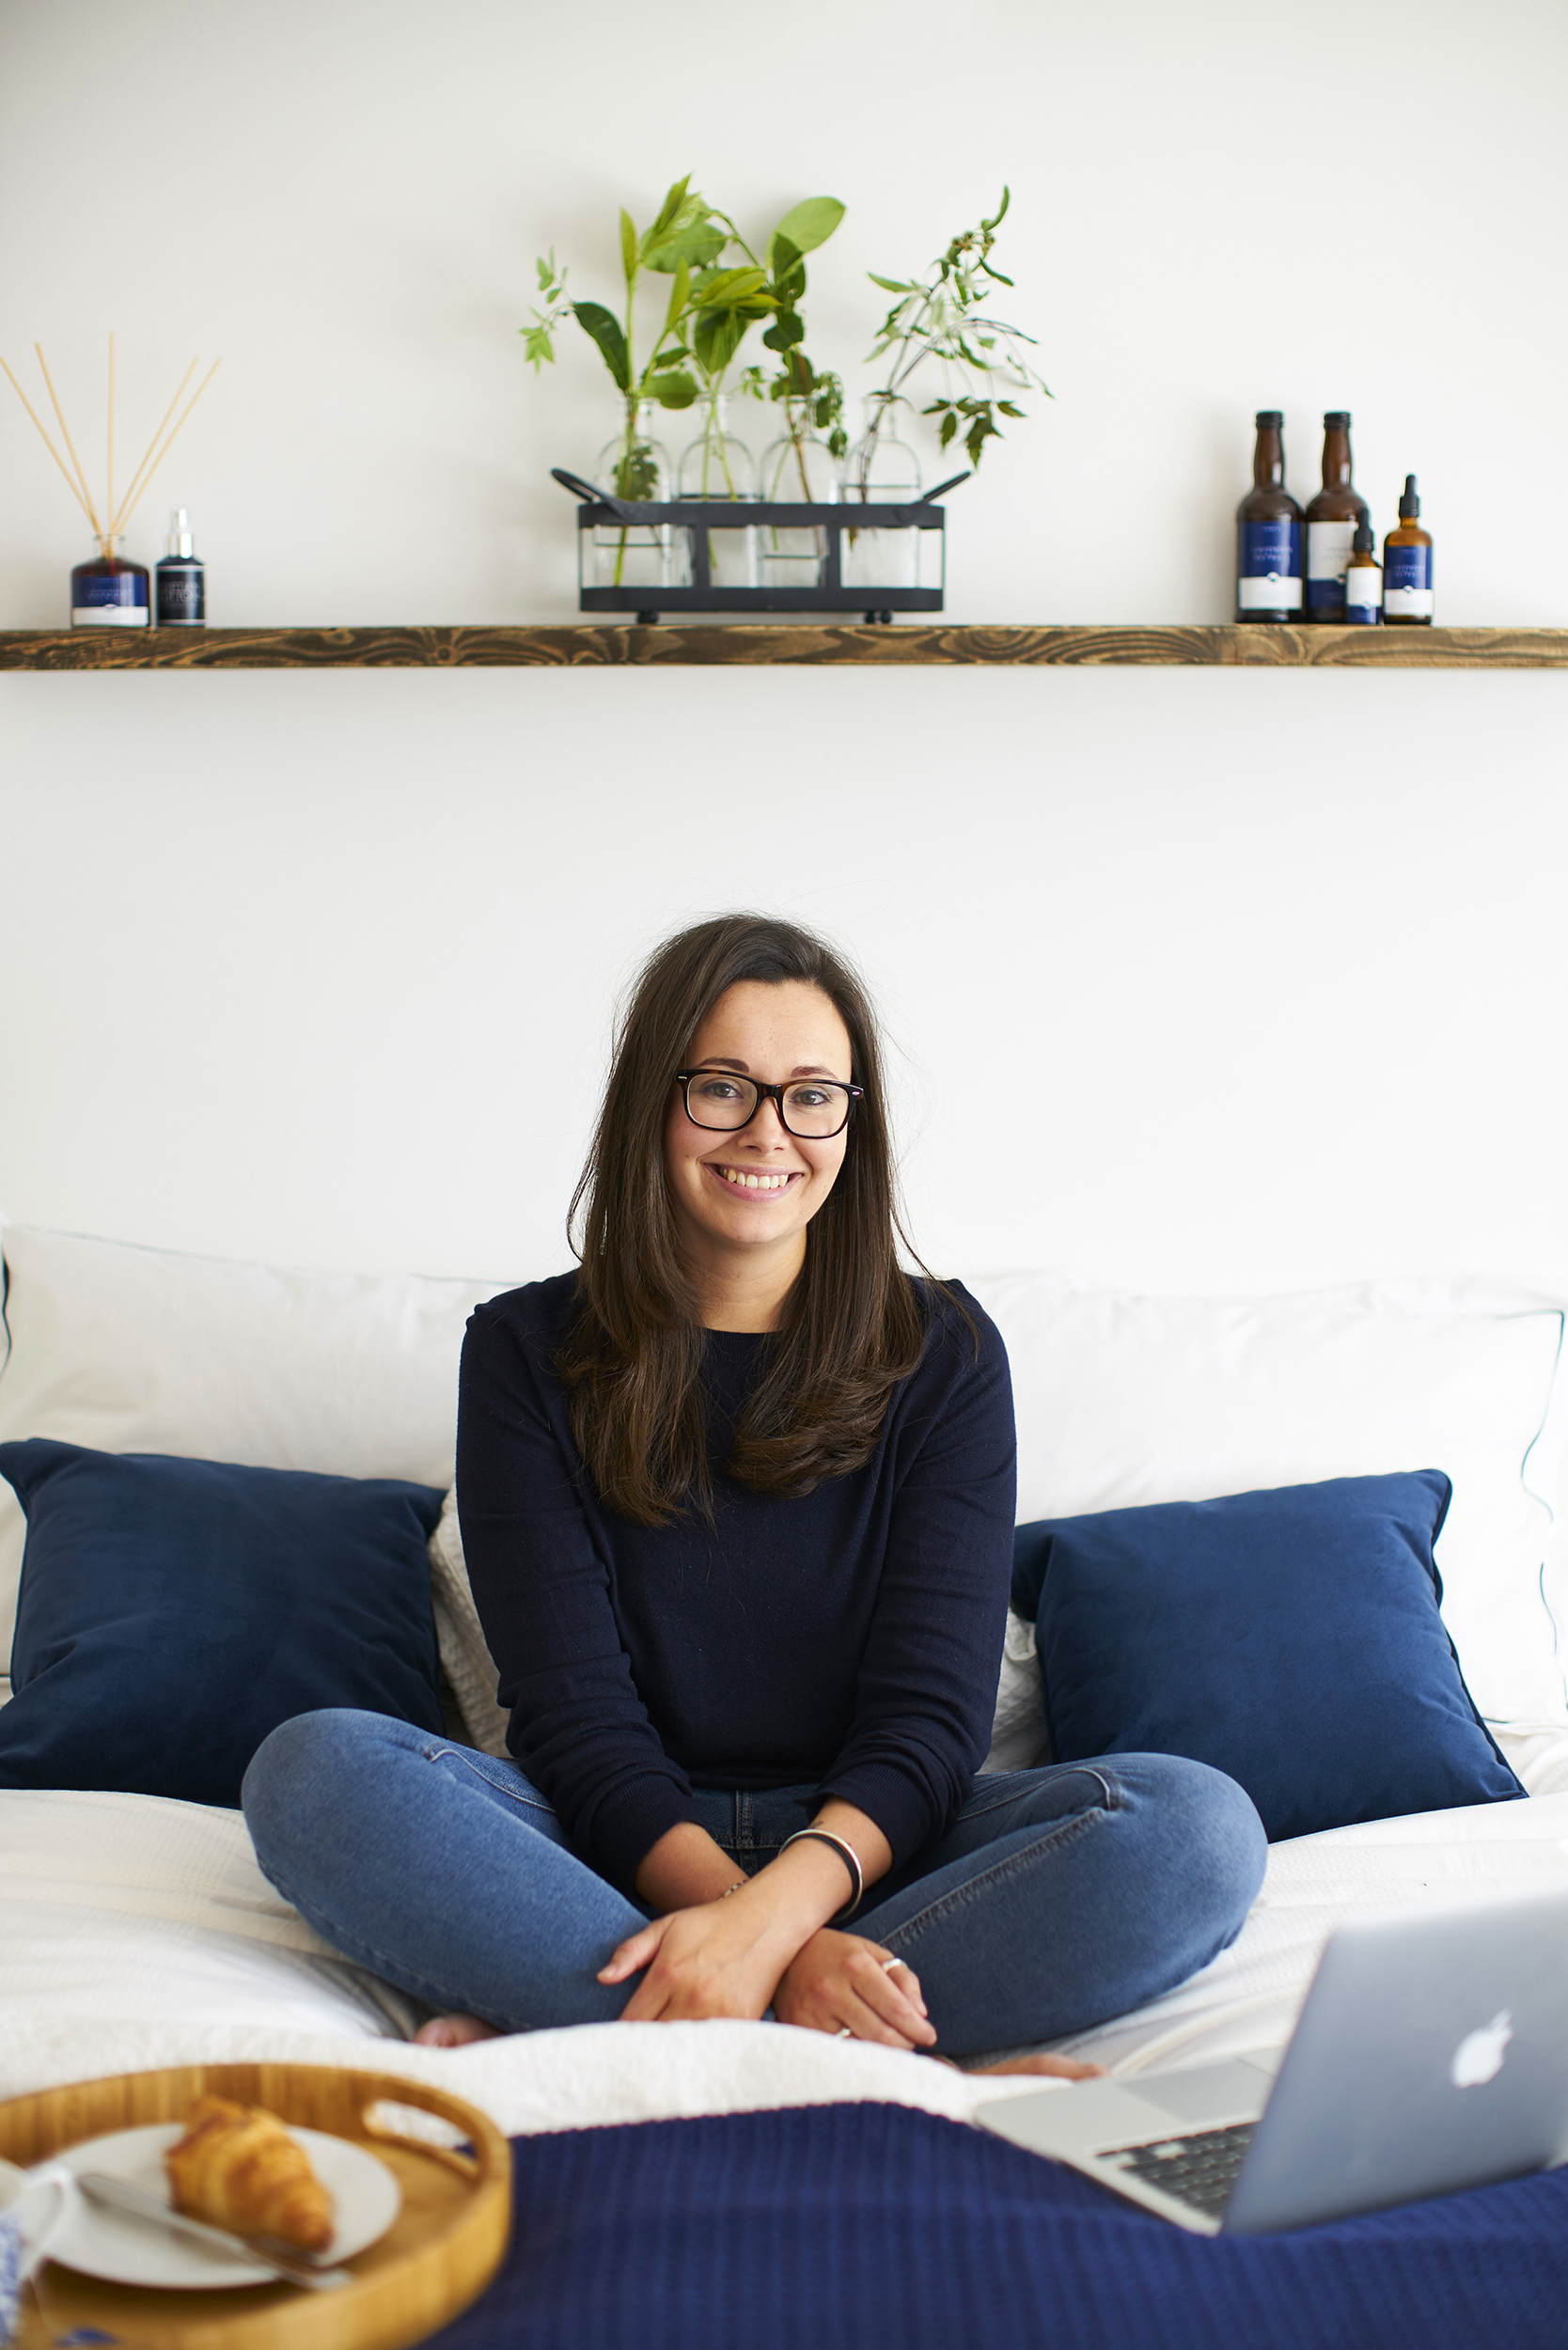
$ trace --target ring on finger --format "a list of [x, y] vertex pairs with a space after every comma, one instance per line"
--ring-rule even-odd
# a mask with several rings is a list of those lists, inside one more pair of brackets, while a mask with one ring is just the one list
[[890, 1973], [895, 1967], [907, 1967], [907, 1962], [897, 1956], [893, 1956], [880, 1963], [883, 1971]]
[[841, 2026], [835, 2036], [839, 2039], [850, 2039], [854, 2037], [851, 2028], [845, 2026]]

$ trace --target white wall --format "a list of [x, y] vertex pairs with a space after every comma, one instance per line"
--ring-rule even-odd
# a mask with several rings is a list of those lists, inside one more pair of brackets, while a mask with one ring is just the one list
[[[909, 273], [1013, 187], [998, 257], [1054, 394], [952, 500], [951, 606], [959, 619], [1197, 619], [1229, 618], [1232, 508], [1247, 482], [1253, 410], [1283, 406], [1293, 485], [1310, 492], [1325, 406], [1352, 408], [1359, 478], [1385, 530], [1406, 470], [1421, 476], [1446, 619], [1554, 624], [1568, 618], [1551, 471], [1568, 404], [1568, 309], [1560, 294], [1568, 10], [1545, 0], [1321, 0], [1309, 9], [1262, 11], [1248, 0], [852, 0], [821, 17], [746, 0], [599, 0], [588, 9], [483, 0], [141, 0], [127, 9], [10, 0], [0, 13], [0, 196], [8, 224], [0, 349], [32, 389], [40, 339], [95, 479], [102, 461], [106, 330], [119, 335], [123, 440], [136, 454], [195, 351], [225, 364], [136, 518], [141, 554], [158, 553], [170, 502], [191, 507], [211, 565], [213, 618], [229, 623], [545, 619], [572, 610], [572, 510], [548, 466], [590, 463], [616, 423], [608, 378], [574, 325], [554, 381], [529, 376], [516, 332], [534, 296], [533, 255], [554, 243], [580, 293], [618, 299], [617, 208], [645, 219], [682, 171], [757, 234], [804, 192], [839, 194], [849, 216], [811, 267], [811, 349], [855, 384], [885, 301], [864, 272]], [[1, 626], [54, 623], [83, 542], [79, 515], [9, 388], [0, 383]]]
[[[944, 1270], [1040, 1263], [1159, 1287], [1280, 1285], [1428, 1265], [1568, 1268], [1562, 886], [1568, 869], [1561, 675], [765, 671], [0, 677], [0, 1199], [12, 1216], [194, 1248], [508, 1275], [564, 1262], [558, 1225], [601, 1070], [609, 998], [642, 948], [684, 916], [747, 900], [819, 920], [867, 964], [895, 1027], [916, 1238]], [[1385, 528], [1403, 472], [1418, 469], [1437, 543], [1440, 618], [1543, 624], [1565, 619], [1552, 479], [1565, 391], [1559, 118], [1568, 20], [1554, 3], [1326, 5], [1285, 20], [1223, 0], [955, 8], [855, 0], [824, 24], [739, 4], [577, 10], [404, 0], [147, 0], [125, 13], [13, 0], [0, 18], [0, 204], [10, 222], [0, 348], [14, 366], [41, 338], [72, 418], [100, 418], [103, 333], [118, 328], [127, 446], [197, 349], [226, 363], [142, 511], [133, 550], [152, 555], [168, 502], [194, 509], [218, 621], [446, 621], [571, 617], [572, 513], [547, 465], [588, 462], [614, 421], [588, 346], [536, 385], [516, 340], [541, 244], [571, 256], [579, 290], [609, 291], [614, 207], [644, 213], [678, 170], [762, 228], [799, 194], [831, 189], [851, 213], [812, 274], [818, 357], [854, 361], [876, 314], [863, 271], [909, 268], [1011, 180], [1015, 212], [1002, 253], [1056, 395], [953, 500], [952, 610], [960, 619], [1200, 619], [1227, 612], [1230, 526], [1260, 401], [1286, 407], [1294, 485], [1306, 490], [1322, 407], [1353, 407], [1359, 477]], [[0, 626], [57, 620], [80, 521], [7, 385], [0, 392]], [[1334, 173], [1361, 160], [1366, 194], [1336, 202]]]

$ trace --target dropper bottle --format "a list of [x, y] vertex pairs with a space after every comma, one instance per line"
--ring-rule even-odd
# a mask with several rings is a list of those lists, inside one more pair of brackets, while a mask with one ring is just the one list
[[1416, 475], [1406, 476], [1404, 492], [1399, 502], [1399, 525], [1385, 540], [1384, 621], [1389, 625], [1432, 625], [1434, 613], [1433, 541], [1418, 521], [1420, 509]]
[[165, 556], [157, 563], [155, 573], [156, 626], [205, 626], [205, 568], [195, 556], [187, 509], [177, 509], [172, 511]]
[[1377, 625], [1382, 621], [1383, 572], [1375, 553], [1375, 540], [1370, 522], [1364, 520], [1356, 526], [1345, 577], [1343, 619], [1346, 624]]

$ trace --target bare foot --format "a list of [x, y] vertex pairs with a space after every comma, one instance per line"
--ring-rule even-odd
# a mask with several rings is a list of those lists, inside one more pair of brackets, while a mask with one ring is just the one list
[[977, 2074], [984, 2076], [1044, 2076], [1068, 2078], [1073, 2080], [1105, 2076], [1106, 2068], [1047, 2053], [1039, 2053], [1013, 2058], [996, 2064], [973, 2068]]
[[436, 2047], [454, 2047], [501, 2036], [495, 2029], [478, 2017], [467, 2013], [450, 2013], [431, 2018], [416, 2034], [414, 2044]]
[[[1046, 2053], [1038, 2053], [1017, 2057], [994, 2064], [967, 2068], [970, 2076], [1041, 2076], [1076, 2079], [1105, 2076], [1105, 2068]], [[948, 2058], [938, 2057], [935, 2060], [948, 2064], [951, 2069], [965, 2070]]]

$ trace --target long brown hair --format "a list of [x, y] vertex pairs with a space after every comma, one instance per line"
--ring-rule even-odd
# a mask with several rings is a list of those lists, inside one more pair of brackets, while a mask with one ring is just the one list
[[705, 1339], [697, 1292], [682, 1260], [663, 1155], [673, 1077], [704, 1017], [740, 981], [806, 981], [829, 996], [850, 1035], [853, 1082], [865, 1089], [852, 1115], [845, 1158], [833, 1189], [808, 1227], [805, 1266], [787, 1299], [763, 1375], [746, 1402], [726, 1466], [752, 1491], [792, 1496], [861, 1466], [873, 1454], [893, 1386], [918, 1364], [926, 1324], [915, 1288], [899, 1268], [895, 1240], [902, 1240], [878, 1027], [864, 984], [847, 962], [812, 932], [787, 921], [742, 912], [702, 922], [665, 942], [645, 964], [618, 1023], [607, 1086], [588, 1156], [572, 1199], [568, 1230], [579, 1257], [575, 1315], [557, 1357], [578, 1448], [605, 1503], [643, 1525], [665, 1525], [689, 1506], [712, 1510], [701, 1380]]

